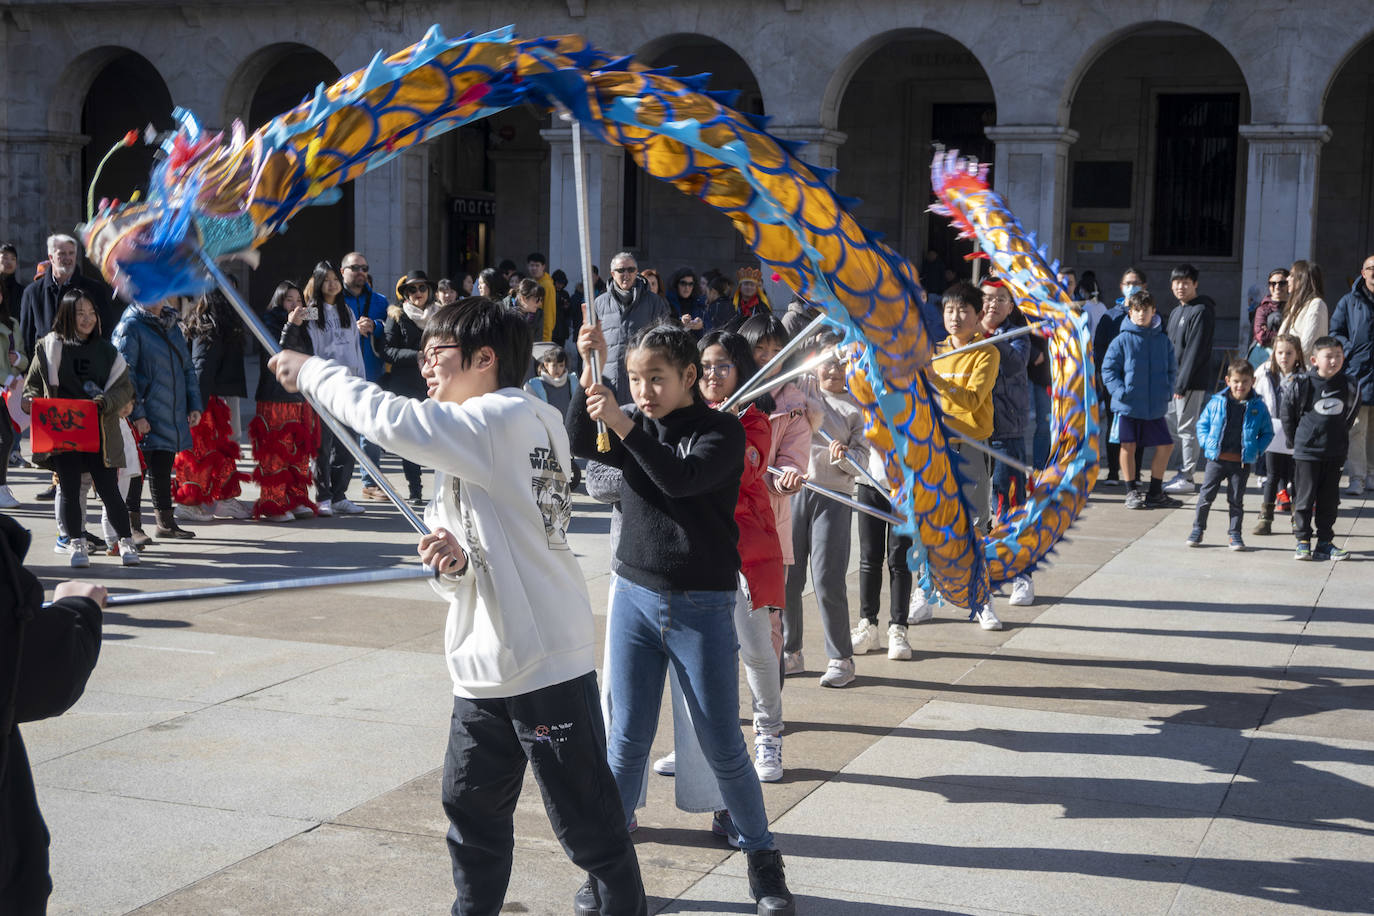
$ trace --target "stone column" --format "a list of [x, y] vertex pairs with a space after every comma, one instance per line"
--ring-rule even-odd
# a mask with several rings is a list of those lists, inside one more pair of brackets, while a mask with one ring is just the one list
[[11, 131], [0, 132], [0, 222], [20, 249], [21, 270], [29, 279], [35, 263], [46, 258], [44, 243], [47, 236], [53, 233], [75, 234], [75, 227], [85, 216], [80, 159], [81, 150], [90, 140], [85, 135], [34, 131]]
[[424, 146], [408, 150], [387, 164], [356, 179], [354, 195], [354, 247], [367, 256], [375, 290], [389, 297], [394, 279], [413, 267], [427, 263], [428, 256], [428, 166], [430, 151]]
[[[610, 258], [622, 248], [624, 162], [622, 150], [593, 139], [583, 132], [583, 150], [586, 161], [588, 207], [592, 262], [602, 271], [602, 279], [609, 282], [609, 274], [605, 272]], [[550, 144], [549, 238], [547, 254], [550, 266], [561, 266], [569, 277], [569, 290], [573, 289], [583, 276], [578, 229], [577, 203], [571, 127], [541, 129], [540, 135]]]
[[[1265, 281], [1271, 269], [1289, 266], [1294, 260], [1310, 258], [1314, 250], [1319, 168], [1321, 147], [1331, 138], [1331, 128], [1318, 124], [1250, 124], [1239, 126], [1239, 133], [1248, 143], [1246, 192], [1241, 284], [1242, 291]], [[1241, 320], [1239, 335], [1241, 345], [1248, 344], [1251, 329]]]
[[798, 156], [808, 164], [824, 168], [836, 168], [838, 148], [847, 141], [846, 133], [818, 126], [787, 126], [769, 125], [768, 132], [779, 139], [804, 142], [808, 145], [800, 150]]
[[1068, 254], [1065, 249], [1065, 219], [1067, 188], [1067, 149], [1080, 137], [1077, 131], [1055, 125], [996, 125], [985, 128], [985, 133], [996, 145], [992, 177], [994, 189], [1002, 195], [1011, 211], [1027, 231], [1034, 231], [1041, 244], [1047, 246], [1051, 259], [1067, 260]]

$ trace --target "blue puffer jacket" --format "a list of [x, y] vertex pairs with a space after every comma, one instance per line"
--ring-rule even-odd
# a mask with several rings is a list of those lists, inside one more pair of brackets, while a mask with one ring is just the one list
[[1122, 320], [1119, 333], [1109, 346], [1103, 359], [1101, 370], [1103, 382], [1111, 396], [1113, 412], [1137, 419], [1157, 419], [1165, 416], [1172, 396], [1177, 368], [1172, 345], [1163, 330], [1161, 319], [1157, 316], [1148, 328], [1139, 327], [1127, 317]]
[[134, 304], [125, 309], [111, 340], [128, 364], [137, 399], [130, 420], [146, 419], [152, 429], [140, 444], [144, 451], [181, 451], [191, 447], [192, 442], [188, 418], [189, 412], [202, 410], [202, 403], [189, 348], [179, 325], [174, 321], [166, 323]]
[[1358, 387], [1362, 405], [1374, 405], [1374, 294], [1370, 293], [1362, 278], [1356, 278], [1350, 292], [1342, 297], [1331, 317], [1329, 333], [1341, 340], [1345, 354], [1344, 373]]
[[[1266, 449], [1274, 436], [1272, 419], [1262, 397], [1253, 390], [1244, 402], [1245, 412], [1242, 433], [1242, 464], [1253, 464]], [[1218, 460], [1225, 422], [1229, 391], [1223, 391], [1212, 396], [1205, 405], [1199, 417], [1196, 430], [1198, 440], [1207, 459]]]

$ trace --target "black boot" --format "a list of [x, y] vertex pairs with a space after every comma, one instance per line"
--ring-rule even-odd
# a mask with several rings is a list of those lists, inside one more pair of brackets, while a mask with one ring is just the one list
[[785, 870], [781, 855], [776, 849], [747, 852], [749, 882], [751, 895], [756, 899], [758, 916], [792, 916], [795, 912], [793, 897], [786, 885]]
[[601, 903], [595, 881], [589, 876], [574, 897], [574, 916], [600, 916], [601, 910]]
[[155, 512], [157, 523], [157, 536], [166, 539], [191, 539], [195, 537], [194, 532], [183, 529], [178, 526], [174, 517], [174, 509], [159, 509]]
[[1274, 516], [1275, 504], [1267, 503], [1262, 505], [1260, 512], [1259, 519], [1253, 531], [1254, 535], [1270, 535], [1272, 532], [1272, 521]]

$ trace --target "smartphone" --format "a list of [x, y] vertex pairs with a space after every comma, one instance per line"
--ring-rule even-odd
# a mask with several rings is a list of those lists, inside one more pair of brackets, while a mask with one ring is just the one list
[[319, 317], [319, 311], [317, 306], [308, 306], [306, 309], [305, 320], [313, 321], [317, 321]]

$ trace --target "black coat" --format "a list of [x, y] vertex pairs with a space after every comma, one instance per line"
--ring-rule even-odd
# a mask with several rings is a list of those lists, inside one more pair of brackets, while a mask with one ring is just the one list
[[385, 344], [383, 357], [388, 369], [387, 389], [400, 396], [422, 399], [427, 398], [427, 385], [420, 373], [420, 346], [423, 335], [422, 329], [398, 306], [392, 306], [388, 310], [384, 333]]
[[[304, 395], [285, 391], [267, 365], [270, 356], [264, 350], [260, 352], [258, 381], [254, 396], [255, 401], [275, 403], [299, 403], [304, 401]], [[286, 310], [280, 306], [266, 310], [262, 318], [269, 334], [277, 337], [279, 345], [287, 349], [300, 349], [295, 338], [289, 343], [287, 329], [297, 327], [288, 323]], [[313, 352], [313, 347], [307, 333], [301, 328], [299, 337], [303, 339], [306, 348], [303, 352]]]
[[1209, 297], [1200, 295], [1185, 304], [1179, 304], [1169, 314], [1167, 320], [1167, 332], [1178, 360], [1174, 395], [1183, 395], [1189, 391], [1202, 391], [1210, 393], [1216, 389], [1216, 380], [1211, 371], [1212, 350], [1215, 326], [1215, 304]]
[[32, 536], [16, 522], [0, 513], [0, 908], [6, 913], [43, 913], [52, 887], [48, 869], [49, 835], [41, 814], [18, 724], [59, 715], [77, 702], [98, 659], [102, 620], [100, 607], [89, 598], [66, 598], [43, 610], [43, 590], [37, 579], [21, 566]]
[[100, 319], [100, 333], [109, 341], [123, 309], [113, 305], [102, 282], [83, 276], [78, 267], [64, 284], [55, 283], [50, 271], [25, 287], [19, 309], [20, 330], [25, 356], [32, 356], [37, 341], [52, 330], [58, 306], [64, 294], [74, 288], [81, 288], [95, 305]]
[[207, 404], [210, 396], [224, 397], [246, 397], [246, 377], [244, 369], [244, 345], [242, 335], [226, 333], [223, 329], [217, 329], [212, 336], [195, 338], [191, 347], [192, 362], [196, 372], [201, 398]]
[[1322, 379], [1314, 367], [1306, 374], [1297, 376], [1282, 393], [1281, 419], [1288, 445], [1294, 449], [1294, 460], [1320, 461], [1343, 460], [1347, 457], [1349, 438], [1348, 433], [1360, 405], [1358, 388], [1342, 371], [1327, 379]]

